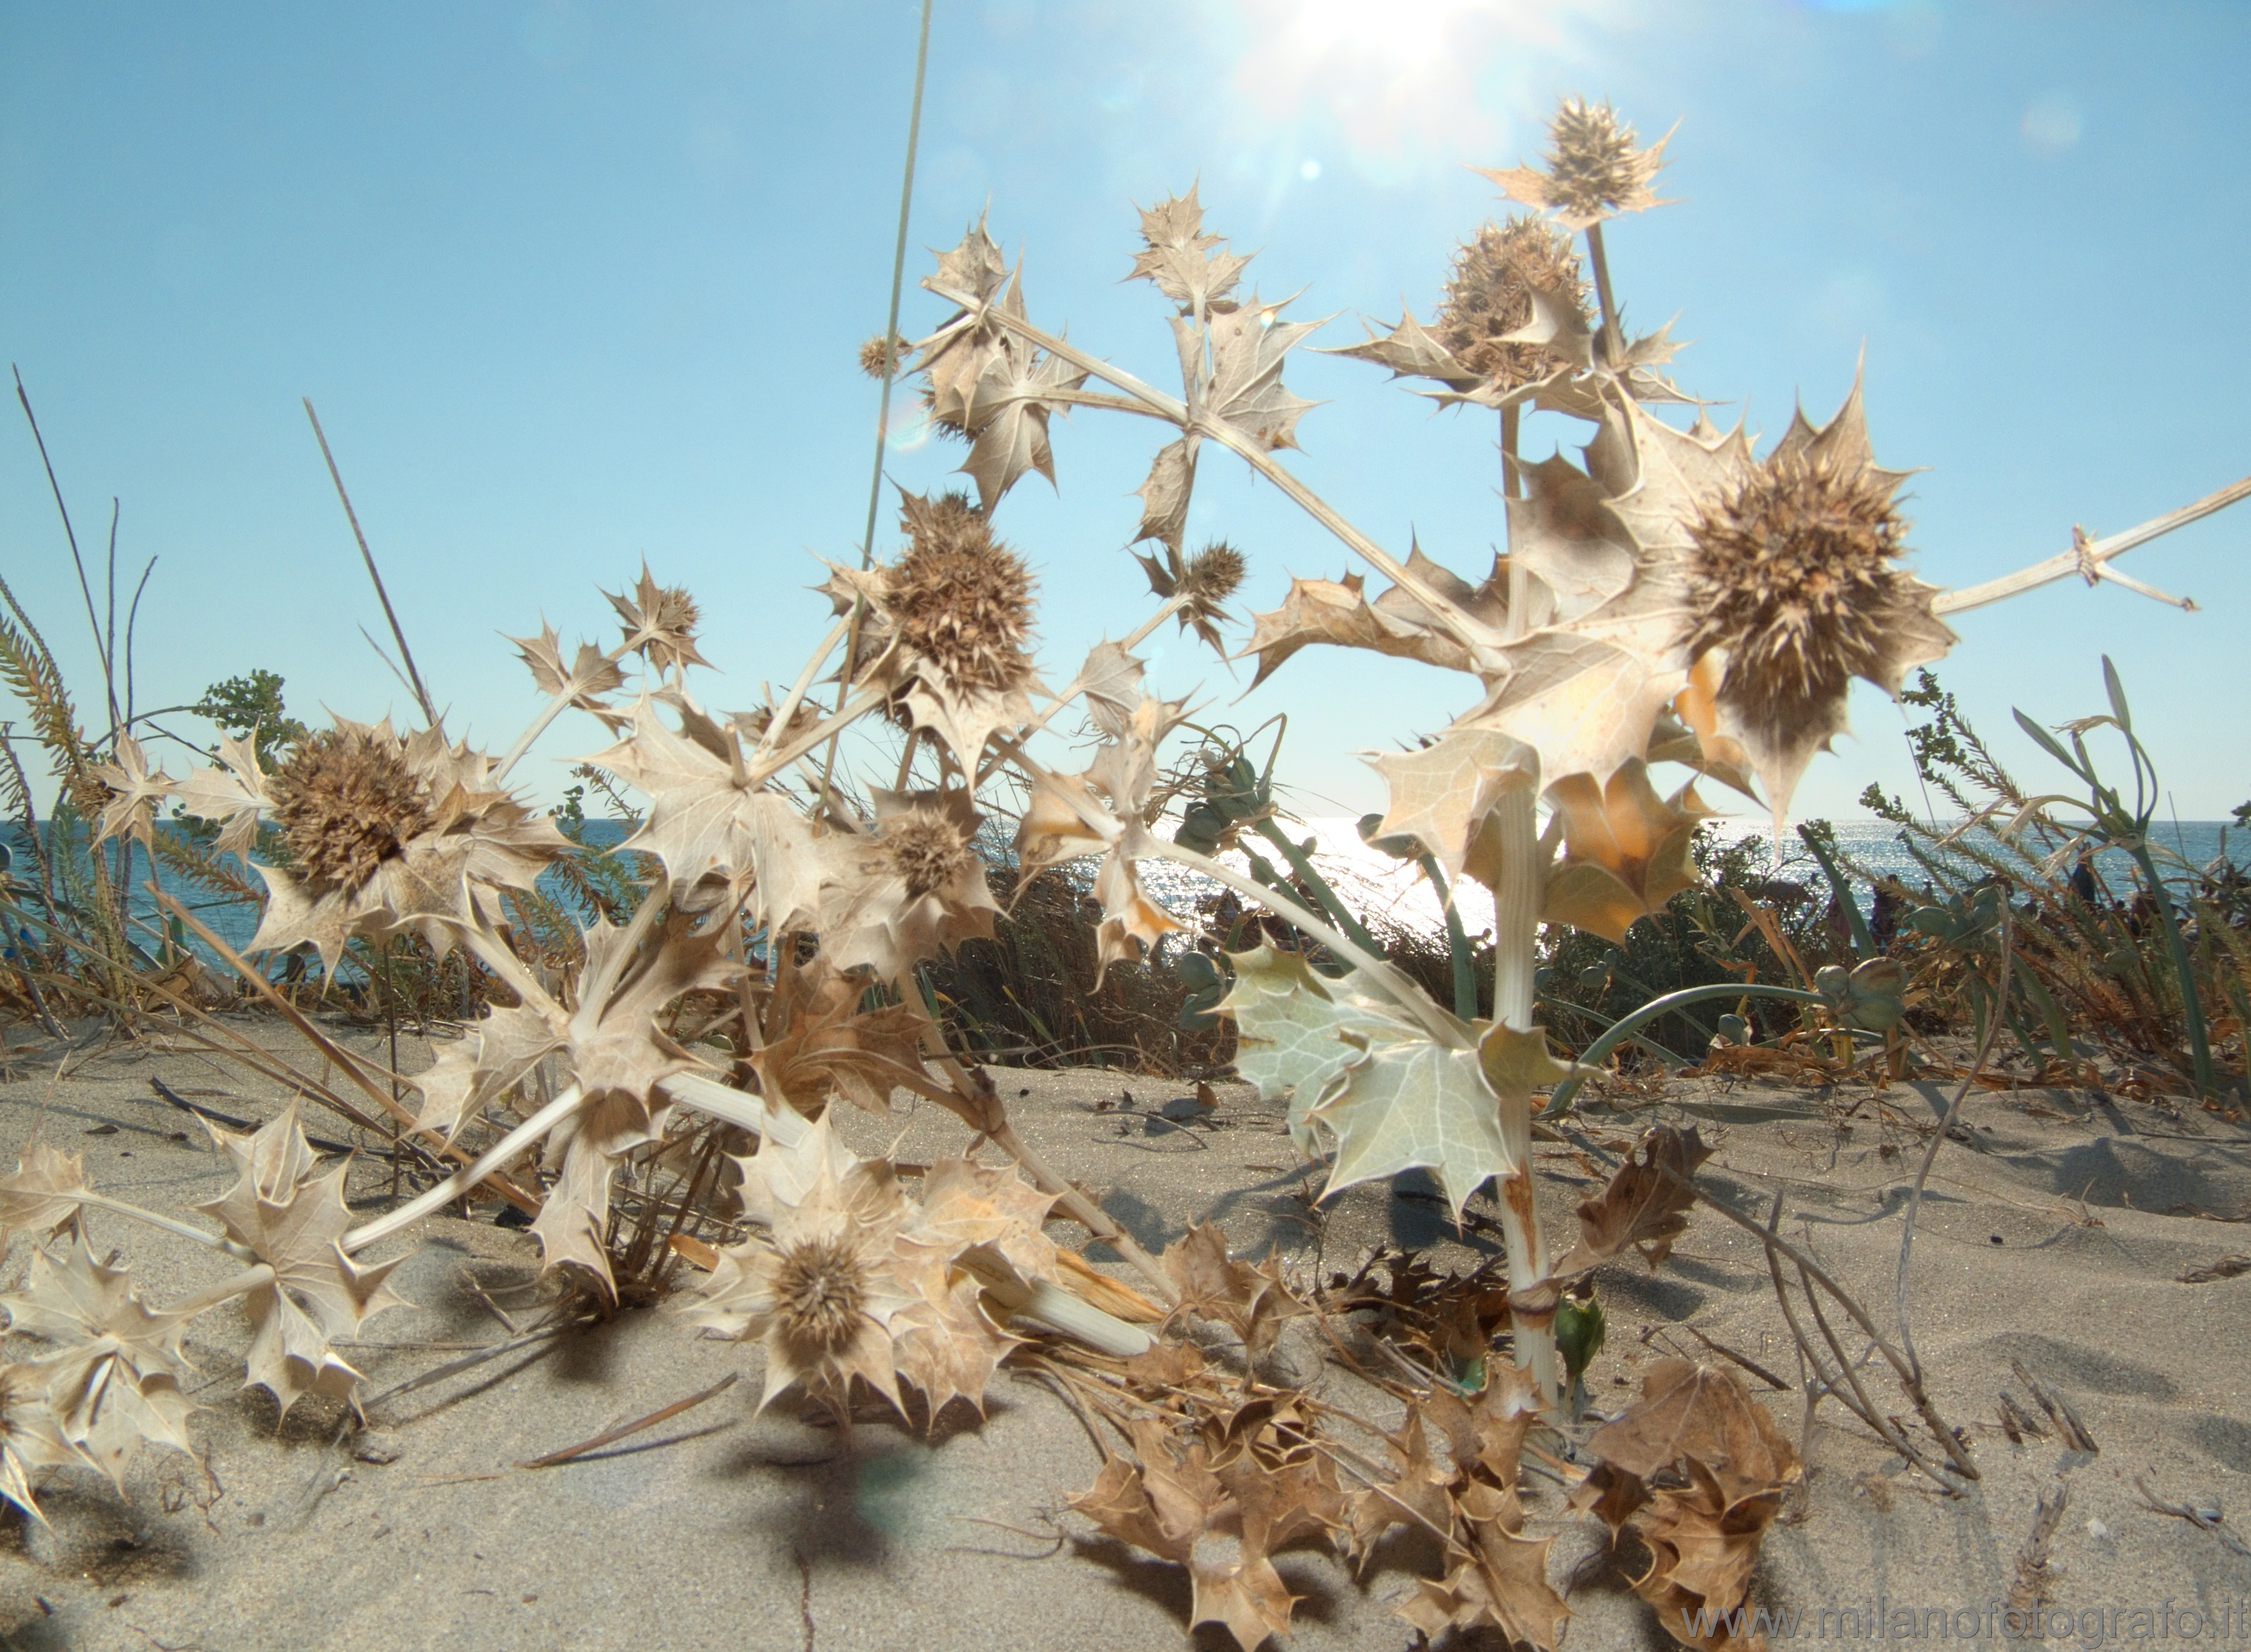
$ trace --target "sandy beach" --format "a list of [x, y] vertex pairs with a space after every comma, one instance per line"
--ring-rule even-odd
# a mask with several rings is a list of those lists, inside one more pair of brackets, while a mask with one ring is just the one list
[[[666, 1649], [1226, 1647], [1216, 1626], [1188, 1635], [1185, 1572], [1104, 1537], [1063, 1503], [1091, 1484], [1102, 1460], [1082, 1418], [1044, 1386], [1002, 1370], [983, 1418], [956, 1404], [926, 1439], [866, 1408], [848, 1434], [808, 1419], [793, 1394], [754, 1417], [759, 1354], [692, 1331], [667, 1310], [630, 1312], [402, 1392], [398, 1386], [537, 1322], [536, 1247], [489, 1220], [429, 1221], [395, 1281], [415, 1307], [384, 1314], [347, 1353], [366, 1377], [372, 1427], [350, 1434], [336, 1402], [308, 1400], [278, 1428], [272, 1399], [240, 1387], [246, 1322], [228, 1309], [190, 1333], [200, 1468], [177, 1453], [142, 1452], [120, 1498], [90, 1471], [53, 1473], [38, 1490], [52, 1530], [10, 1511], [0, 1526], [0, 1643], [14, 1649]], [[1804, 1501], [1769, 1533], [1753, 1600], [1804, 1614], [1797, 1637], [1833, 1639], [1908, 1608], [1926, 1638], [1996, 1635], [2044, 1493], [2068, 1488], [2047, 1552], [2044, 1609], [2080, 1643], [2129, 1639], [2144, 1607], [2178, 1641], [2250, 1642], [2251, 1564], [2219, 1536], [2144, 1507], [2137, 1476], [2161, 1498], [2234, 1515], [2251, 1491], [2251, 1276], [2181, 1280], [2251, 1246], [2251, 1139], [2204, 1115], [2049, 1091], [1974, 1094], [1930, 1180], [1913, 1259], [1911, 1325], [1939, 1410], [1965, 1434], [1979, 1478], [1947, 1496], [1831, 1404], [1811, 1429]], [[1438, 1268], [1469, 1268], [1494, 1252], [1475, 1221], [1459, 1236], [1418, 1176], [1314, 1206], [1318, 1180], [1293, 1153], [1276, 1107], [1229, 1085], [1207, 1123], [1152, 1117], [1181, 1086], [1106, 1072], [994, 1072], [1022, 1132], [1153, 1250], [1199, 1220], [1220, 1222], [1237, 1253], [1278, 1252], [1295, 1277], [1353, 1268], [1375, 1246], [1425, 1248]], [[1694, 1123], [1718, 1149], [1700, 1179], [1746, 1212], [1787, 1193], [1783, 1229], [1887, 1317], [1907, 1183], [1947, 1097], [1925, 1087], [1827, 1093], [1695, 1077], [1592, 1099], [1579, 1123], [1588, 1142], [1620, 1151], [1650, 1123]], [[95, 1188], [172, 1210], [223, 1189], [225, 1159], [149, 1082], [241, 1117], [270, 1118], [283, 1098], [188, 1054], [123, 1042], [80, 1050], [59, 1077], [52, 1048], [17, 1049], [0, 1095], [0, 1154], [37, 1139], [83, 1155]], [[1598, 1276], [1610, 1338], [1586, 1378], [1591, 1407], [1615, 1412], [1657, 1358], [1707, 1355], [1687, 1326], [1795, 1384], [1796, 1359], [1756, 1241], [1702, 1210], [1662, 1267], [1610, 1266]], [[1398, 1531], [1361, 1577], [1318, 1543], [1282, 1556], [1302, 1648], [1409, 1648], [1416, 1635], [1392, 1609], [1435, 1545]], [[1523, 1483], [1534, 1535], [1556, 1535], [1548, 1574], [1574, 1612], [1563, 1644], [1596, 1649], [1668, 1644], [1610, 1561], [1605, 1529], [1569, 1510], [1552, 1477]], [[175, 1296], [214, 1276], [196, 1247], [94, 1212], [95, 1248], [121, 1248], [150, 1301]], [[923, 1160], [960, 1150], [959, 1125], [934, 1109], [902, 1109], [890, 1123], [847, 1110], [840, 1121], [856, 1148]], [[2097, 1449], [2003, 1434], [2000, 1390], [2032, 1405], [2017, 1365], [2070, 1407]], [[1568, 1141], [1539, 1150], [1550, 1231], [1562, 1232], [1598, 1168]], [[737, 1385], [652, 1429], [549, 1468], [522, 1467], [735, 1375]], [[1320, 1392], [1389, 1426], [1399, 1405], [1332, 1362]], [[1751, 1382], [1784, 1433], [1799, 1437], [1801, 1398]], [[7, 1278], [20, 1281], [29, 1241], [17, 1241]], [[1870, 1388], [1907, 1410], [1880, 1371]]]

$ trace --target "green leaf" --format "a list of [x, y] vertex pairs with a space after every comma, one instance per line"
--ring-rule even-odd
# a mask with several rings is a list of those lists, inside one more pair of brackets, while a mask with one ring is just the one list
[[1513, 1165], [1500, 1126], [1500, 1099], [1486, 1082], [1476, 1051], [1443, 1047], [1415, 1030], [1393, 1023], [1394, 1036], [1368, 1036], [1365, 1050], [1346, 1063], [1311, 1117], [1335, 1133], [1338, 1151], [1323, 1198], [1362, 1181], [1386, 1178], [1416, 1166], [1433, 1169], [1457, 1220], [1464, 1203], [1487, 1178], [1506, 1174]]
[[1332, 985], [1313, 972], [1301, 955], [1281, 952], [1264, 944], [1249, 952], [1229, 955], [1235, 976], [1234, 988], [1218, 1007], [1236, 1019], [1238, 1033], [1237, 1070], [1268, 1100], [1289, 1100], [1289, 1131], [1301, 1151], [1312, 1156], [1319, 1145], [1307, 1117], [1347, 1061], [1362, 1054], [1363, 1047], [1342, 1040], [1346, 1031], [1373, 1033], [1400, 1026], [1375, 1009], [1373, 1000], [1333, 996]]
[[2082, 778], [2093, 785], [2094, 778], [2088, 769], [2071, 755], [2042, 727], [2019, 709], [2015, 709], [2013, 715], [2019, 725], [2054, 757]]
[[2110, 658], [2105, 654], [2102, 658], [2103, 674], [2107, 695], [2120, 728], [2130, 735], [2131, 731], [2130, 714], [2121, 680]]

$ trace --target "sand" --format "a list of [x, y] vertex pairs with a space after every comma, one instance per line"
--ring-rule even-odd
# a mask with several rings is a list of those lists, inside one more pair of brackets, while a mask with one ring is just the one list
[[[373, 1433], [339, 1443], [334, 1405], [307, 1401], [277, 1431], [273, 1401], [240, 1387], [245, 1324], [231, 1309], [197, 1323], [195, 1434], [210, 1476], [176, 1453], [143, 1453], [121, 1498], [90, 1471], [54, 1473], [39, 1491], [53, 1527], [0, 1518], [0, 1647], [297, 1652], [320, 1648], [946, 1649], [1227, 1647], [1223, 1631], [1185, 1632], [1189, 1588], [1181, 1571], [1105, 1539], [1063, 1507], [1101, 1460], [1080, 1419], [1042, 1386], [1002, 1372], [982, 1421], [957, 1406], [927, 1439], [866, 1413], [846, 1438], [786, 1400], [755, 1417], [758, 1355], [694, 1333], [666, 1310], [635, 1312], [381, 1401]], [[1941, 1410], [1968, 1434], [1981, 1478], [1944, 1496], [1832, 1405], [1817, 1414], [1804, 1515], [1771, 1531], [1755, 1598], [1779, 1607], [1982, 1611], [2008, 1593], [2040, 1494], [2062, 1481], [2070, 1500], [2051, 1545], [2051, 1607], [2200, 1612], [2196, 1644], [2250, 1643], [2251, 1566], [2216, 1537], [2143, 1508], [2133, 1477], [2174, 1500], [2251, 1511], [2251, 1276], [2190, 1284], [2177, 1276], [2250, 1247], [2251, 1142], [2206, 1115], [2046, 1091], [1974, 1096], [1939, 1158], [1920, 1220], [1911, 1289], [1914, 1333]], [[995, 1073], [1021, 1130], [1153, 1249], [1201, 1219], [1221, 1221], [1236, 1246], [1333, 1272], [1382, 1243], [1434, 1247], [1441, 1265], [1469, 1266], [1493, 1248], [1478, 1232], [1458, 1241], [1427, 1185], [1361, 1189], [1319, 1210], [1274, 1108], [1229, 1085], [1210, 1128], [1150, 1123], [1180, 1086], [1112, 1073]], [[1746, 1210], [1787, 1192], [1786, 1227], [1887, 1318], [1906, 1186], [1945, 1096], [1901, 1086], [1878, 1096], [1690, 1078], [1591, 1102], [1585, 1135], [1619, 1148], [1647, 1123], [1694, 1123], [1720, 1145], [1704, 1179]], [[32, 1138], [83, 1152], [97, 1188], [172, 1210], [222, 1188], [225, 1162], [148, 1083], [153, 1075], [229, 1113], [270, 1117], [278, 1090], [146, 1042], [80, 1049], [60, 1077], [53, 1047], [18, 1047], [0, 1091], [0, 1154]], [[1596, 1407], [1624, 1405], [1650, 1359], [1698, 1348], [1684, 1324], [1793, 1379], [1796, 1361], [1756, 1242], [1703, 1212], [1663, 1268], [1610, 1267], [1599, 1278], [1610, 1336], [1588, 1380]], [[406, 1236], [421, 1247], [396, 1280], [417, 1306], [375, 1319], [351, 1357], [379, 1391], [457, 1357], [430, 1344], [495, 1344], [510, 1335], [464, 1279], [529, 1319], [536, 1248], [492, 1222], [437, 1220]], [[1361, 1579], [1319, 1547], [1285, 1555], [1301, 1648], [1409, 1648], [1416, 1637], [1391, 1611], [1423, 1552], [1396, 1540]], [[1605, 1559], [1602, 1529], [1569, 1516], [1553, 1483], [1528, 1479], [1527, 1502], [1575, 1610], [1567, 1647], [1667, 1645]], [[2099, 1449], [2004, 1437], [1996, 1408], [2015, 1360], [2069, 1402]], [[96, 1248], [121, 1247], [155, 1301], [215, 1276], [196, 1248], [97, 1213]], [[927, 1108], [845, 1121], [855, 1146], [922, 1159], [959, 1149], [959, 1126]], [[515, 1467], [695, 1393], [733, 1373], [737, 1386], [658, 1427], [553, 1469]], [[1567, 1144], [1541, 1148], [1542, 1197], [1555, 1232], [1593, 1182]], [[1383, 1420], [1397, 1407], [1333, 1369], [1330, 1392]], [[2126, 1638], [2134, 1619], [2074, 1617], [2069, 1639]], [[1761, 1392], [1793, 1438], [1804, 1413], [1797, 1393]]]

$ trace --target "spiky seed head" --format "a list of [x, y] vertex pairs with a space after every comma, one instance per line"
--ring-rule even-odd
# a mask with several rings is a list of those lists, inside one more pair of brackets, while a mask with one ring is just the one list
[[1031, 632], [1033, 581], [1021, 557], [992, 535], [986, 517], [959, 492], [932, 498], [906, 495], [901, 518], [911, 543], [889, 571], [887, 608], [904, 644], [927, 660], [955, 688], [1009, 691], [1022, 686], [1033, 671], [1026, 646]]
[[1241, 586], [1247, 574], [1247, 563], [1242, 552], [1223, 540], [1209, 544], [1188, 559], [1177, 582], [1176, 591], [1189, 598], [1191, 605], [1203, 612], [1213, 612]]
[[700, 621], [700, 608], [692, 595], [683, 587], [658, 587], [655, 595], [656, 599], [646, 612], [649, 629], [671, 636], [692, 637]]
[[315, 733], [298, 743], [269, 783], [275, 817], [296, 867], [315, 891], [357, 888], [372, 876], [383, 861], [400, 853], [405, 844], [434, 824], [428, 785], [411, 769], [399, 741], [380, 731], [333, 729]]
[[774, 1267], [775, 1317], [785, 1342], [800, 1356], [831, 1356], [850, 1346], [859, 1334], [862, 1312], [869, 1295], [863, 1261], [846, 1236], [828, 1235], [802, 1239], [782, 1251]]
[[1551, 121], [1547, 193], [1549, 205], [1585, 221], [1651, 204], [1648, 185], [1659, 167], [1661, 145], [1637, 151], [1635, 128], [1620, 121], [1608, 101], [1596, 105], [1576, 96], [1564, 99]]
[[1506, 391], [1552, 374], [1555, 363], [1540, 345], [1521, 342], [1503, 342], [1502, 338], [1533, 321], [1533, 289], [1565, 296], [1586, 320], [1586, 284], [1569, 235], [1541, 218], [1519, 214], [1502, 225], [1486, 225], [1458, 249], [1436, 321], [1436, 335], [1456, 360]]
[[895, 335], [876, 335], [867, 338], [858, 348], [858, 361], [861, 370], [870, 377], [880, 380], [896, 374], [906, 352], [906, 341]]
[[1695, 620], [1686, 640], [1692, 660], [1714, 646], [1727, 651], [1720, 697], [1756, 726], [1794, 725], [1810, 708], [1839, 696], [1853, 674], [1879, 681], [1889, 633], [1910, 607], [1910, 577], [1892, 564], [1902, 552], [1907, 525], [1893, 498], [1898, 479], [1868, 466], [1796, 452], [1773, 455], [1705, 508], [1693, 527], [1687, 570]]
[[879, 844], [884, 866], [904, 881], [909, 900], [913, 900], [946, 889], [976, 861], [960, 823], [944, 811], [919, 805], [883, 820]]

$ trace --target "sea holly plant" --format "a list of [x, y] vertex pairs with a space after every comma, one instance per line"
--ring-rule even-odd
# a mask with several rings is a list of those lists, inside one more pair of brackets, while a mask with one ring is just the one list
[[[1131, 275], [1157, 290], [1181, 375], [1178, 393], [1146, 384], [1034, 321], [1023, 279], [980, 220], [921, 282], [950, 312], [923, 338], [876, 341], [862, 359], [918, 377], [932, 423], [966, 443], [969, 493], [900, 494], [896, 538], [826, 579], [835, 620], [777, 698], [728, 712], [700, 698], [702, 605], [648, 571], [610, 602], [623, 631], [607, 648], [541, 629], [516, 641], [543, 704], [497, 759], [428, 727], [337, 720], [268, 758], [253, 732], [177, 781], [125, 736], [98, 778], [102, 832], [147, 840], [160, 806], [219, 824], [221, 847], [247, 856], [263, 825], [284, 849], [252, 952], [306, 948], [333, 971], [348, 944], [412, 934], [481, 968], [493, 1004], [399, 1099], [345, 1053], [339, 1065], [446, 1170], [397, 1207], [354, 1227], [341, 1215], [343, 1167], [322, 1168], [290, 1116], [223, 1144], [241, 1172], [207, 1227], [107, 1200], [59, 1158], [35, 1153], [0, 1188], [0, 1213], [25, 1230], [69, 1229], [98, 1211], [150, 1220], [240, 1265], [187, 1302], [138, 1310], [121, 1275], [52, 1248], [16, 1323], [57, 1349], [0, 1373], [6, 1406], [45, 1405], [0, 1469], [6, 1490], [44, 1451], [107, 1465], [116, 1441], [177, 1434], [174, 1319], [239, 1300], [253, 1320], [251, 1376], [285, 1404], [353, 1386], [334, 1344], [391, 1303], [384, 1242], [487, 1184], [529, 1206], [546, 1268], [606, 1299], [631, 1288], [614, 1261], [626, 1211], [670, 1210], [674, 1253], [704, 1268], [690, 1318], [765, 1351], [766, 1400], [791, 1386], [843, 1409], [856, 1383], [898, 1407], [979, 1400], [1021, 1317], [1131, 1359], [1152, 1339], [1108, 1308], [1143, 1303], [1044, 1236], [1049, 1222], [1074, 1221], [1141, 1272], [1159, 1319], [1202, 1300], [1017, 1135], [990, 1077], [961, 1059], [925, 991], [925, 965], [992, 929], [1010, 889], [994, 863], [1006, 812], [1019, 874], [1069, 865], [1098, 912], [1097, 971], [1132, 967], [1188, 928], [1145, 873], [1163, 860], [1217, 881], [1279, 921], [1229, 969], [1241, 1066], [1327, 1170], [1326, 1192], [1426, 1167], [1455, 1211], [1490, 1182], [1501, 1211], [1517, 1395], [1533, 1410], [1561, 1400], [1554, 1323], [1566, 1284], [1628, 1247], [1668, 1243], [1695, 1144], [1652, 1151], [1631, 1188], [1581, 1215], [1581, 1243], [1552, 1259], [1532, 1180], [1532, 1119], [1583, 1079], [1534, 1019], [1535, 941], [1543, 921], [1617, 937], [1685, 885], [1704, 785], [1760, 794], [1779, 819], [1811, 758], [1840, 729], [1854, 677], [1887, 688], [1954, 642], [1940, 616], [2106, 563], [2158, 526], [1966, 591], [1940, 591], [1907, 573], [1898, 473], [1876, 465], [1858, 388], [1820, 425], [1800, 415], [1764, 456], [1666, 377], [1675, 346], [1624, 328], [1602, 229], [1649, 206], [1661, 156], [1603, 105], [1562, 108], [1546, 163], [1492, 175], [1525, 212], [1478, 230], [1453, 259], [1438, 312], [1342, 351], [1500, 419], [1506, 550], [1475, 581], [1410, 543], [1403, 557], [1333, 510], [1282, 458], [1312, 405], [1285, 381], [1315, 324], [1242, 285], [1250, 261], [1207, 225], [1195, 190], [1144, 210]], [[1167, 752], [1190, 708], [1150, 692], [1137, 648], [1168, 621], [1219, 648], [1249, 569], [1238, 547], [1188, 543], [1194, 487], [1215, 447], [1264, 476], [1364, 565], [1338, 580], [1297, 578], [1245, 639], [1263, 681], [1314, 644], [1408, 657], [1459, 679], [1444, 724], [1422, 743], [1376, 757], [1389, 805], [1368, 832], [1493, 908], [1491, 989], [1436, 1003], [1303, 876], [1246, 876], [1220, 847], [1269, 812], [1267, 777], [1211, 786], [1168, 833]], [[1126, 412], [1162, 425], [1127, 535], [1155, 597], [1147, 618], [1063, 675], [1035, 660], [1036, 580], [997, 513], [1025, 474], [1056, 477], [1056, 414]], [[558, 913], [539, 881], [568, 841], [510, 788], [520, 760], [566, 712], [604, 730], [586, 771], [646, 802], [625, 852], [648, 879], [631, 911], [584, 920], [567, 968], [525, 941]], [[1504, 1485], [1464, 1488], [1452, 1578], [1423, 1604], [1427, 1625], [1490, 1621], [1546, 1644], [1555, 1624]], [[901, 1090], [949, 1109], [973, 1136], [909, 1198], [890, 1163], [845, 1151], [828, 1116], [838, 1102], [881, 1116]], [[1257, 1499], [1167, 1447], [1174, 1479], [1197, 1480], [1201, 1524], [1254, 1547], [1278, 1540]], [[1287, 1607], [1247, 1560], [1214, 1614], [1247, 1636]], [[1527, 411], [1576, 422], [1582, 460], [1519, 453]], [[1113, 1475], [1103, 1506], [1120, 1525], [1194, 1547], [1188, 1526], [1144, 1522], [1136, 1486]], [[861, 772], [837, 738], [857, 723], [877, 737], [880, 766]], [[720, 1247], [679, 1231], [690, 1213], [731, 1223]], [[737, 1211], [718, 1172], [748, 1130]], [[266, 978], [164, 899], [259, 991]], [[669, 1207], [651, 1192], [660, 1171], [685, 1164]], [[1666, 1003], [1611, 1027], [1595, 1060]], [[1859, 999], [1792, 992], [1844, 1016]]]

